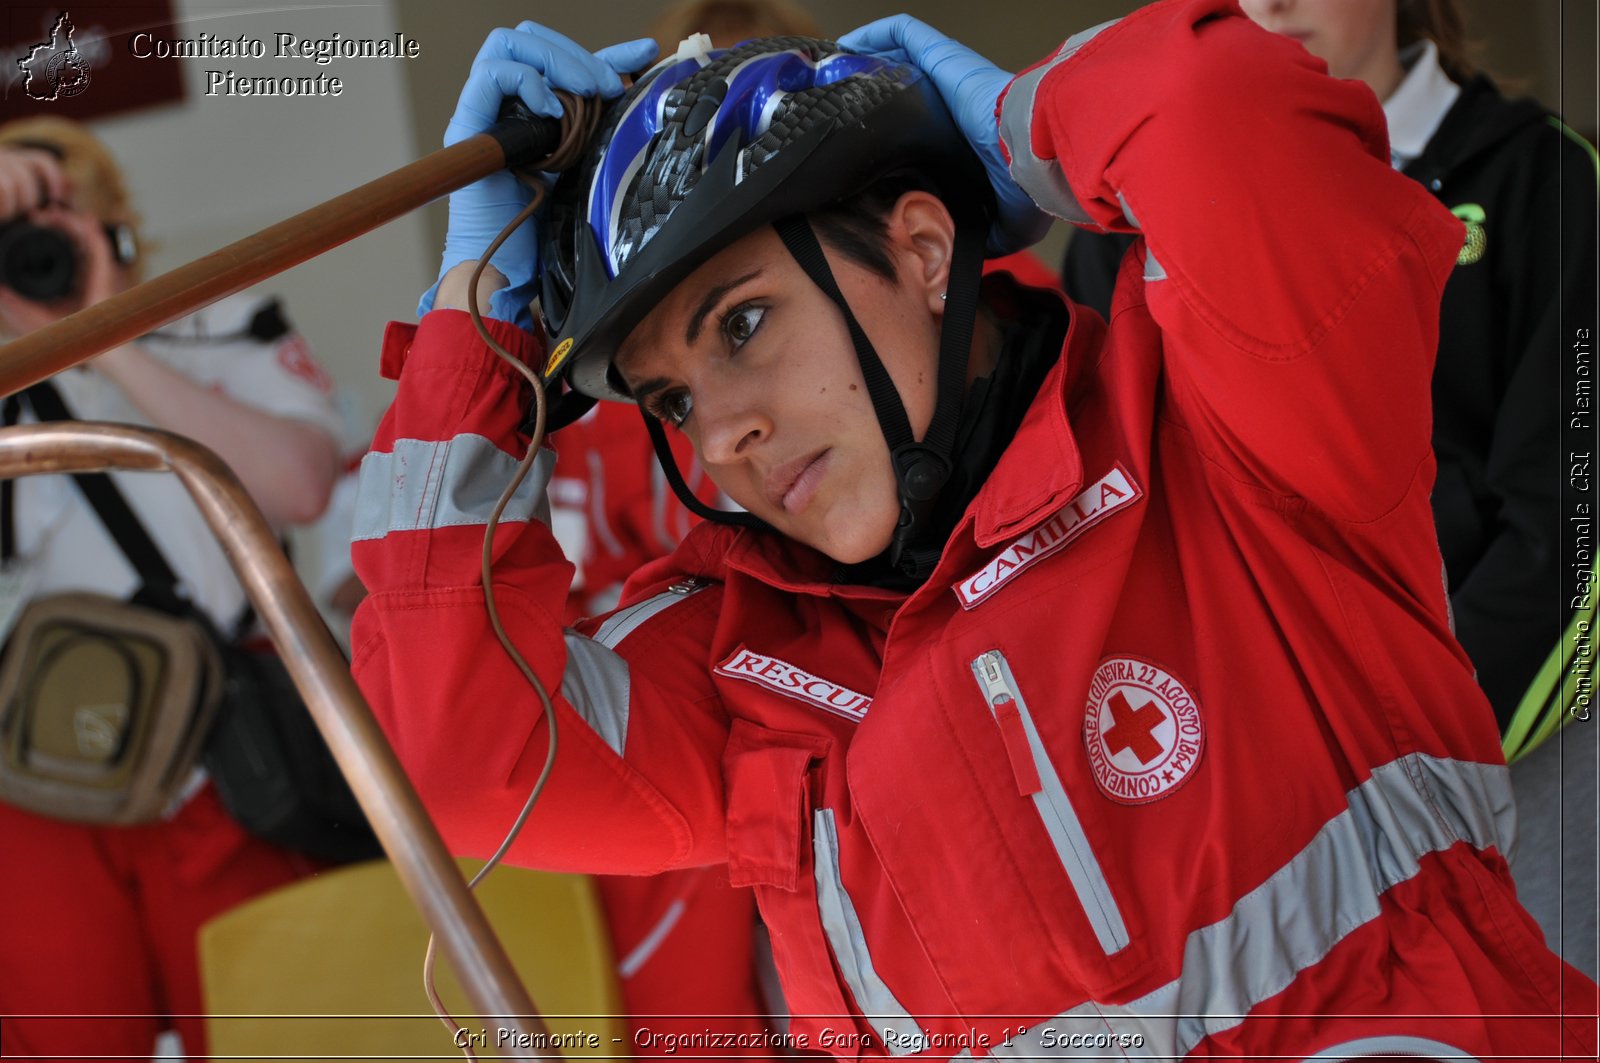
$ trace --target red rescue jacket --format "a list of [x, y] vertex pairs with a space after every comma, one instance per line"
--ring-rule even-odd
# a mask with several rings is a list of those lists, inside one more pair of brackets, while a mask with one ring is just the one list
[[[643, 872], [726, 860], [733, 883], [755, 886], [801, 1046], [845, 1054], [1181, 1056], [1537, 1055], [1594, 1050], [1591, 1025], [1552, 1016], [1594, 1009], [1594, 986], [1554, 957], [1516, 901], [1504, 860], [1514, 813], [1492, 716], [1451, 633], [1430, 511], [1429, 382], [1441, 287], [1463, 238], [1460, 223], [1389, 166], [1381, 111], [1364, 85], [1334, 80], [1297, 43], [1259, 31], [1224, 0], [1173, 0], [1071, 41], [1009, 88], [999, 118], [1016, 176], [1040, 204], [1082, 223], [1143, 234], [1125, 265], [1110, 323], [1076, 311], [1060, 360], [924, 586], [910, 595], [834, 583], [829, 560], [776, 536], [707, 525], [630, 583], [622, 609], [570, 631], [559, 626], [570, 571], [537, 515], [539, 485], [527, 486], [496, 535], [497, 600], [507, 628], [559, 700], [560, 751], [550, 786], [513, 850], [513, 860], [560, 869]], [[469, 854], [493, 849], [525, 799], [547, 748], [538, 703], [491, 636], [475, 574], [484, 513], [519, 453], [520, 381], [484, 351], [462, 313], [438, 312], [390, 335], [384, 359], [401, 386], [367, 462], [355, 560], [372, 593], [356, 622], [355, 670], [448, 840]], [[531, 338], [498, 324], [496, 337], [535, 359]]]

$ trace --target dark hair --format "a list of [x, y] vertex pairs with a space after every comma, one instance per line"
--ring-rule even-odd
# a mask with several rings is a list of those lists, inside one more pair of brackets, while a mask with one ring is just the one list
[[1456, 0], [1399, 0], [1396, 11], [1397, 46], [1402, 50], [1422, 40], [1431, 40], [1437, 48], [1440, 66], [1453, 81], [1464, 83], [1476, 73], [1476, 67], [1469, 57], [1469, 47], [1466, 40], [1464, 22]]
[[884, 175], [861, 192], [808, 215], [819, 239], [866, 269], [889, 280], [895, 279], [895, 268], [887, 249], [887, 217], [902, 195], [911, 191], [923, 191], [938, 195], [937, 190], [929, 180], [916, 171], [898, 170]]

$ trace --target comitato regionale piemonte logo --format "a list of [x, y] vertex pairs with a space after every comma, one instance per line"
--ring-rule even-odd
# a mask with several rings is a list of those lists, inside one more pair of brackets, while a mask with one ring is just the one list
[[63, 11], [52, 26], [49, 39], [32, 47], [28, 55], [17, 62], [24, 74], [24, 91], [33, 99], [49, 102], [79, 95], [87, 88], [90, 80], [90, 66], [73, 41], [74, 26], [67, 11]]

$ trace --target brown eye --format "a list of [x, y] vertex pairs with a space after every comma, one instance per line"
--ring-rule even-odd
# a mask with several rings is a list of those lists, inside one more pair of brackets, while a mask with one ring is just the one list
[[652, 411], [657, 418], [680, 429], [693, 409], [693, 401], [687, 391], [675, 391], [666, 394], [657, 401]]
[[758, 329], [764, 314], [764, 308], [746, 305], [732, 310], [723, 320], [723, 331], [735, 347], [742, 346]]

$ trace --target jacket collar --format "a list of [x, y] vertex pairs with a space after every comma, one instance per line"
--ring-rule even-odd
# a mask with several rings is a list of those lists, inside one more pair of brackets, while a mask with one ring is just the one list
[[836, 563], [821, 553], [775, 532], [704, 522], [693, 527], [674, 558], [688, 573], [727, 583], [733, 574], [742, 574], [766, 586], [797, 594], [821, 597], [832, 596], [863, 600], [896, 601], [905, 597], [904, 592], [868, 586], [841, 584], [835, 581]]
[[1052, 293], [1069, 308], [1069, 323], [1061, 355], [1046, 377], [1010, 444], [969, 508], [968, 517], [977, 546], [985, 548], [1005, 540], [1061, 510], [1075, 495], [1083, 483], [1083, 462], [1068, 414], [1068, 399], [1074, 385], [1102, 343], [1106, 326], [1098, 316], [1074, 305], [1059, 293]]

